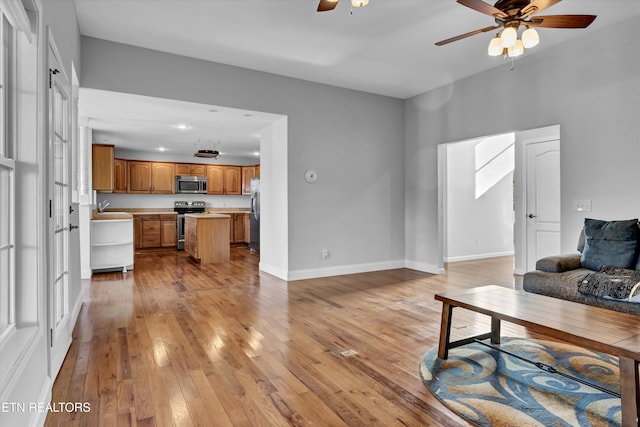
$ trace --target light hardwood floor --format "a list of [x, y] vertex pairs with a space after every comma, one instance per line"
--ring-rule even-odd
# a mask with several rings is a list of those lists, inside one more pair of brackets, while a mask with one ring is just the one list
[[[438, 341], [441, 304], [433, 299], [435, 292], [490, 284], [519, 287], [512, 273], [512, 257], [449, 264], [446, 275], [433, 275], [406, 269], [288, 282], [257, 272], [258, 257], [244, 248], [234, 248], [229, 264], [198, 266], [188, 261], [183, 252], [155, 252], [136, 255], [135, 269], [124, 277], [119, 273], [100, 274], [84, 284], [85, 302], [75, 329], [73, 342], [54, 386], [52, 402], [89, 402], [90, 412], [49, 413], [46, 426], [171, 426], [464, 426], [469, 425], [439, 403], [422, 384], [418, 371], [419, 358]], [[454, 315], [452, 338], [488, 331], [488, 318], [462, 310]], [[503, 335], [526, 336], [526, 330], [504, 323]], [[354, 349], [358, 354], [347, 358], [341, 352]]]

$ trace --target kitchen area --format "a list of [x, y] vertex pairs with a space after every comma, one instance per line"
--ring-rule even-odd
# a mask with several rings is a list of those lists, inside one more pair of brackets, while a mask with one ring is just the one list
[[[142, 131], [127, 129], [129, 119], [87, 119], [87, 127], [81, 127], [80, 142], [81, 157], [90, 158], [79, 173], [90, 176], [89, 197], [85, 198], [84, 206], [88, 227], [81, 227], [81, 246], [84, 239], [82, 278], [109, 271], [121, 271], [125, 273], [135, 268], [134, 254], [153, 251], [177, 251], [178, 255], [200, 264], [230, 262], [230, 248], [238, 248], [259, 256], [260, 248], [259, 203], [260, 165], [259, 157], [260, 135], [255, 131], [269, 121], [269, 117], [251, 121], [253, 128], [245, 123], [230, 125], [238, 135], [240, 128], [251, 129], [250, 137], [231, 137], [227, 128], [225, 140], [204, 139], [205, 133], [220, 135], [221, 121], [229, 122], [238, 121], [238, 111], [230, 109], [219, 115], [220, 107], [180, 105], [181, 110], [202, 107], [197, 111], [191, 111], [188, 121], [183, 110], [177, 115], [175, 102], [132, 96], [127, 106], [154, 116], [154, 123], [140, 119]], [[96, 110], [95, 105], [116, 104], [115, 99], [122, 101], [122, 95], [90, 91], [89, 95], [94, 105], [93, 114], [107, 115], [104, 111]], [[253, 114], [244, 112], [241, 117], [251, 119]], [[168, 121], [166, 115], [180, 116]], [[212, 113], [219, 117], [212, 122]]]
[[[259, 235], [258, 190], [260, 165], [233, 165], [159, 162], [146, 160], [129, 160], [115, 157], [115, 145], [92, 144], [92, 162], [93, 188], [99, 201], [92, 217], [92, 245], [91, 268], [93, 273], [122, 267], [123, 272], [133, 268], [132, 251], [171, 250], [183, 251], [195, 261], [204, 264], [230, 261], [230, 246], [244, 247], [259, 254]], [[105, 241], [99, 240], [99, 229], [111, 226], [114, 231], [101, 233], [113, 237], [132, 233], [130, 238], [125, 237], [112, 246], [113, 251], [121, 251], [122, 259], [116, 254], [108, 254], [105, 250]], [[245, 199], [238, 199], [228, 207], [207, 206], [206, 195], [229, 196], [249, 196], [249, 206], [245, 207]], [[168, 194], [173, 200], [173, 207], [153, 206], [144, 198], [162, 194], [162, 199], [154, 198], [160, 206], [169, 202]], [[134, 198], [125, 203], [113, 195], [124, 195], [128, 198]], [[131, 222], [130, 230], [119, 225], [127, 220]]]

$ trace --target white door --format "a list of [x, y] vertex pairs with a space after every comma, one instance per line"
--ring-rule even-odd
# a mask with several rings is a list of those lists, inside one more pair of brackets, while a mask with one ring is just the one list
[[48, 105], [49, 109], [48, 136], [48, 180], [49, 184], [48, 263], [49, 278], [48, 284], [50, 343], [50, 374], [52, 378], [56, 377], [71, 342], [71, 335], [69, 293], [69, 237], [70, 177], [70, 114], [69, 81], [59, 61], [53, 41], [49, 43], [49, 68], [50, 84]]
[[526, 249], [527, 271], [534, 270], [536, 261], [542, 257], [560, 254], [561, 247], [560, 242], [560, 225], [561, 217], [560, 200], [560, 140], [555, 140], [526, 144], [526, 230], [527, 240]]

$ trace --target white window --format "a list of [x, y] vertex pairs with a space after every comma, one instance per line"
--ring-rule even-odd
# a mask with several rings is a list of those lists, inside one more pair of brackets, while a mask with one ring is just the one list
[[0, 11], [0, 40], [2, 48], [0, 55], [0, 197], [0, 337], [14, 324], [15, 318], [14, 312], [15, 278], [15, 250], [14, 221], [15, 199], [14, 191], [15, 171], [15, 108], [11, 108], [15, 105], [14, 85], [16, 66], [16, 31], [7, 18], [4, 12]]

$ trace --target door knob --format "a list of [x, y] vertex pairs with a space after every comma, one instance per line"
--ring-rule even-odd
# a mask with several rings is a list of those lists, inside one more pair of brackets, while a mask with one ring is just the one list
[[77, 229], [80, 227], [76, 225], [69, 224], [69, 231], [71, 231], [75, 229]]
[[529, 214], [528, 217], [530, 218], [534, 218], [537, 216], [533, 214]]

